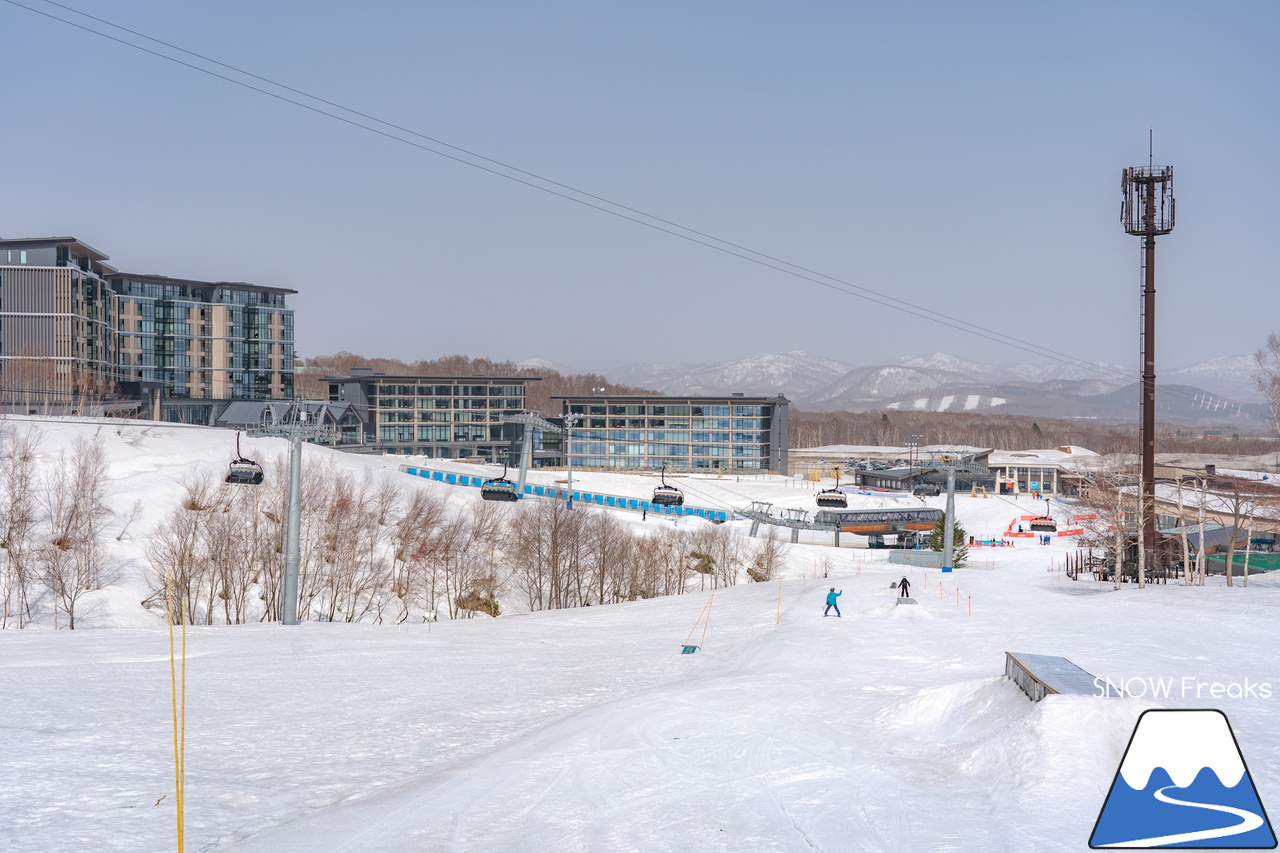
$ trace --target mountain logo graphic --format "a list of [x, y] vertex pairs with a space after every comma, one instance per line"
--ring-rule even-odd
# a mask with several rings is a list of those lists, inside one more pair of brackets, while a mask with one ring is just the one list
[[1089, 844], [1092, 849], [1140, 848], [1237, 849], [1275, 849], [1277, 841], [1226, 716], [1219, 710], [1148, 710], [1141, 714], [1094, 828]]

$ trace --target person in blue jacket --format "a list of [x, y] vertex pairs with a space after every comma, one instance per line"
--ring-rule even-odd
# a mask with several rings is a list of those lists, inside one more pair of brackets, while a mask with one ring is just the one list
[[837, 617], [841, 616], [837, 603], [837, 598], [842, 595], [842, 591], [838, 592], [832, 587], [826, 597], [826, 608], [824, 611], [824, 617], [829, 615], [829, 611], [834, 607]]

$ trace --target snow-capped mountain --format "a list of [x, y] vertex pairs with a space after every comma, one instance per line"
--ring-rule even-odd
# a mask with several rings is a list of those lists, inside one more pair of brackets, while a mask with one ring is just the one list
[[939, 369], [962, 374], [973, 380], [992, 382], [1022, 381], [1035, 383], [1055, 381], [1108, 380], [1121, 384], [1134, 374], [1130, 368], [1106, 362], [1085, 362], [1067, 361], [1036, 365], [1018, 363], [997, 365], [974, 362], [939, 352], [928, 356], [908, 356], [893, 360], [891, 364], [930, 369]]
[[859, 402], [889, 399], [903, 395], [929, 391], [945, 385], [971, 384], [973, 380], [964, 374], [941, 369], [891, 365], [881, 365], [853, 369], [808, 399], [806, 403], [818, 408], [846, 408]]
[[1234, 355], [1219, 358], [1170, 371], [1163, 378], [1211, 390], [1216, 393], [1245, 402], [1261, 402], [1262, 398], [1253, 382], [1252, 375], [1256, 367], [1252, 356]]
[[[939, 352], [930, 355], [904, 357], [876, 365], [859, 366], [803, 352], [795, 351], [713, 364], [641, 363], [599, 371], [612, 381], [674, 394], [717, 395], [739, 392], [764, 395], [783, 394], [802, 409], [860, 411], [882, 408], [939, 412], [1005, 412], [1036, 416], [1126, 421], [1137, 417], [1136, 369], [1110, 363], [986, 364]], [[1159, 416], [1169, 422], [1226, 424], [1240, 418], [1243, 425], [1255, 419], [1258, 395], [1250, 392], [1252, 363], [1249, 356], [1231, 356], [1160, 373]]]
[[794, 400], [806, 398], [854, 368], [851, 364], [798, 351], [783, 354], [768, 354], [751, 358], [713, 364], [638, 363], [601, 371], [611, 382], [654, 389], [673, 394], [714, 395], [738, 392], [762, 395], [784, 394]]
[[554, 371], [566, 376], [587, 372], [577, 368], [571, 367], [544, 359], [540, 358], [528, 358], [517, 363], [517, 367], [539, 370], [543, 370]]

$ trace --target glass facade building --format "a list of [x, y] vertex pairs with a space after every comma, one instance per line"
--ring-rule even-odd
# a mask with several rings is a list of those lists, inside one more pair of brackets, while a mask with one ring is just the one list
[[117, 273], [108, 277], [118, 301], [118, 330], [120, 337], [120, 371], [122, 381], [160, 382], [165, 397], [224, 400], [229, 399], [261, 400], [293, 397], [294, 337], [293, 311], [286, 304], [286, 296], [297, 291], [241, 283], [192, 281], [161, 276]]
[[789, 402], [785, 397], [759, 398], [733, 395], [729, 397], [607, 396], [560, 397], [563, 413], [577, 420], [571, 432], [569, 452], [573, 467], [660, 470], [664, 464], [677, 471], [700, 470], [787, 471], [788, 417]]
[[119, 272], [105, 263], [108, 256], [71, 237], [0, 240], [0, 364], [9, 380], [4, 387], [36, 385], [66, 391], [107, 394], [117, 382], [158, 388], [163, 398], [202, 400], [277, 399], [293, 397], [294, 357], [294, 319], [285, 297], [297, 291], [238, 282], [207, 282]]
[[522, 426], [500, 422], [501, 415], [518, 413], [525, 408], [525, 387], [530, 378], [387, 375], [354, 371], [352, 376], [327, 376], [330, 403], [350, 403], [362, 416], [364, 424], [360, 437], [348, 436], [350, 444], [362, 444], [390, 453], [421, 455], [436, 458], [482, 457], [496, 461], [510, 451], [514, 439], [520, 438]]

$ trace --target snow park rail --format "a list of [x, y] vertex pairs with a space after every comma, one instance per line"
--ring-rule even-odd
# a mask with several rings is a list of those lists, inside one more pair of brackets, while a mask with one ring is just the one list
[[[659, 505], [647, 500], [583, 491], [575, 489], [571, 497], [574, 502], [628, 511], [656, 513], [669, 516], [702, 518], [715, 522], [728, 521], [729, 514], [722, 510], [680, 505]], [[401, 464], [399, 470], [408, 474], [452, 485], [472, 487], [480, 487], [487, 478], [434, 470]], [[564, 500], [570, 499], [568, 490], [554, 487], [526, 484], [518, 497], [543, 497]]]
[[1034, 702], [1038, 702], [1050, 694], [1098, 695], [1095, 677], [1064, 657], [1035, 654], [1006, 652], [1005, 675], [1016, 683], [1021, 690]]

